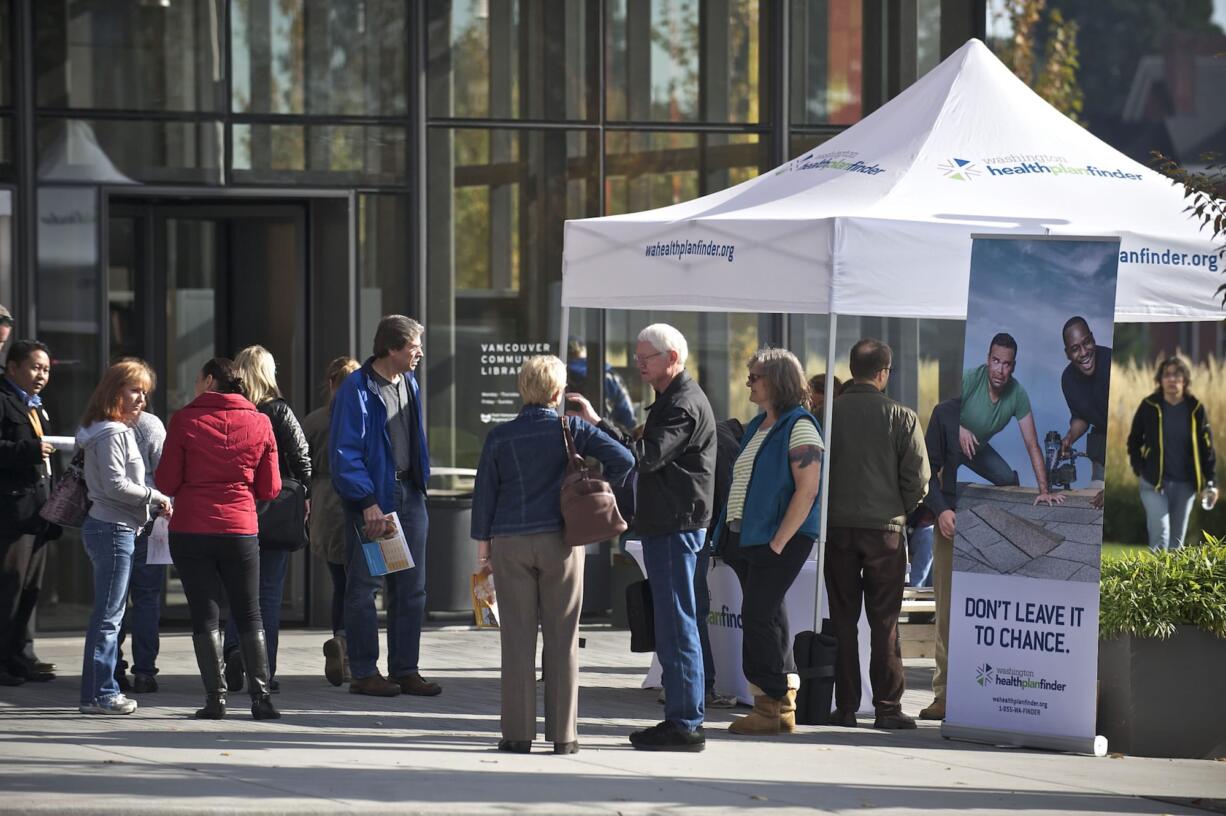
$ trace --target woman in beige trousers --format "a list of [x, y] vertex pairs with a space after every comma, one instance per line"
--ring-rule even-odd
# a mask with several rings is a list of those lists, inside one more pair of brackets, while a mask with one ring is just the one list
[[501, 734], [498, 750], [527, 754], [536, 736], [536, 643], [538, 624], [544, 639], [545, 695], [545, 736], [556, 754], [577, 753], [578, 661], [578, 629], [583, 596], [584, 548], [569, 548], [563, 541], [559, 490], [566, 470], [566, 451], [561, 422], [567, 422], [579, 454], [601, 461], [607, 480], [618, 484], [634, 465], [629, 451], [601, 430], [576, 417], [559, 418], [558, 409], [566, 384], [566, 367], [554, 356], [535, 356], [524, 361], [517, 380], [523, 408], [516, 418], [493, 429], [486, 438], [476, 476], [471, 535], [478, 543], [478, 567], [494, 572], [497, 587], [502, 659], [501, 694]]

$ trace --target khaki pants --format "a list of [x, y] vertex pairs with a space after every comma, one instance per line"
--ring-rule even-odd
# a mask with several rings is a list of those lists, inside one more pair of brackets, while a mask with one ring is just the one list
[[565, 546], [561, 532], [493, 538], [491, 549], [491, 564], [494, 572], [500, 623], [502, 665], [501, 682], [501, 737], [511, 741], [533, 741], [536, 737], [536, 649], [538, 624], [544, 639], [543, 663], [545, 694], [545, 740], [560, 744], [577, 740], [578, 668], [578, 627], [582, 607], [585, 548]]
[[943, 536], [938, 526], [934, 531], [932, 574], [936, 608], [935, 616], [936, 622], [935, 668], [932, 684], [935, 702], [945, 703], [948, 672], [948, 643], [949, 639], [953, 544], [952, 540]]

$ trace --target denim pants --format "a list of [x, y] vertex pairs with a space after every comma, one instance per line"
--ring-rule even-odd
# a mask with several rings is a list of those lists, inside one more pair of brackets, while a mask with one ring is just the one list
[[[269, 665], [269, 679], [275, 677], [280, 617], [284, 585], [290, 551], [261, 548], [259, 556], [259, 605], [266, 641], [266, 647]], [[223, 651], [227, 653], [239, 648], [238, 629], [233, 613], [226, 623]]]
[[425, 494], [402, 481], [398, 485], [398, 513], [415, 567], [381, 577], [371, 575], [363, 554], [358, 530], [363, 526], [362, 515], [346, 512], [346, 531], [347, 581], [345, 593], [345, 627], [351, 674], [354, 679], [362, 679], [376, 674], [379, 655], [378, 622], [374, 596], [386, 578], [385, 606], [387, 613], [388, 673], [394, 677], [418, 672], [421, 632], [425, 614], [426, 586], [426, 540], [428, 528]]
[[148, 526], [135, 537], [129, 590], [131, 605], [125, 614], [119, 636], [117, 671], [122, 675], [128, 666], [123, 659], [122, 646], [127, 636], [131, 635], [132, 674], [152, 676], [157, 674], [156, 662], [160, 649], [160, 638], [159, 629], [162, 591], [165, 583], [166, 564], [146, 564], [149, 534], [152, 526]]
[[1017, 486], [1020, 482], [1018, 474], [1000, 454], [986, 442], [981, 441], [976, 450], [975, 456], [969, 461], [963, 462], [970, 470], [995, 486]]
[[1140, 496], [1146, 515], [1149, 547], [1153, 550], [1183, 547], [1192, 505], [1197, 495], [1196, 485], [1192, 482], [1164, 479], [1162, 492], [1158, 492], [1153, 484], [1141, 477], [1140, 481]]
[[927, 525], [916, 529], [910, 537], [910, 542], [912, 551], [907, 586], [914, 587], [932, 587], [933, 544], [935, 525]]
[[688, 731], [694, 731], [703, 724], [705, 688], [702, 651], [696, 614], [694, 575], [698, 553], [704, 548], [706, 530], [695, 530], [643, 538], [643, 555], [654, 606], [656, 653], [661, 665], [665, 698], [665, 719]]
[[94, 604], [86, 633], [82, 671], [80, 704], [87, 705], [119, 695], [119, 686], [114, 676], [118, 645], [118, 635], [126, 603], [136, 529], [123, 524], [100, 521], [88, 516], [82, 526], [82, 539], [93, 568], [94, 588]]

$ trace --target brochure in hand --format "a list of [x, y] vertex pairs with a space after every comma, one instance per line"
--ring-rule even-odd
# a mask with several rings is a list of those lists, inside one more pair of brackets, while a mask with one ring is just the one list
[[370, 540], [361, 526], [356, 527], [371, 576], [379, 576], [413, 568], [415, 564], [408, 548], [407, 541], [397, 514], [393, 512], [385, 517], [387, 523], [384, 535], [376, 540]]

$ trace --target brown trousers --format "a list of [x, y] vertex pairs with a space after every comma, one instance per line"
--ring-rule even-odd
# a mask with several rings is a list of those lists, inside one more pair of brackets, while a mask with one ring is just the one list
[[936, 609], [935, 668], [932, 684], [934, 695], [934, 701], [944, 703], [946, 699], [946, 694], [948, 675], [948, 648], [949, 638], [953, 548], [952, 540], [943, 536], [938, 529], [934, 529], [933, 557], [932, 574]]
[[889, 531], [834, 526], [829, 530], [825, 569], [831, 623], [838, 642], [835, 673], [835, 692], [837, 709], [856, 712], [860, 705], [861, 676], [858, 652], [857, 626], [862, 602], [870, 629], [871, 651], [869, 671], [875, 709], [878, 715], [900, 712], [905, 681], [898, 639], [898, 626], [907, 562], [906, 550], [902, 534]]
[[533, 741], [536, 737], [536, 649], [538, 624], [543, 636], [545, 740], [557, 743], [577, 741], [578, 675], [578, 629], [582, 606], [585, 548], [567, 547], [560, 532], [493, 538], [491, 548], [491, 564], [494, 575], [500, 627], [502, 664], [501, 683], [501, 737], [511, 741]]

